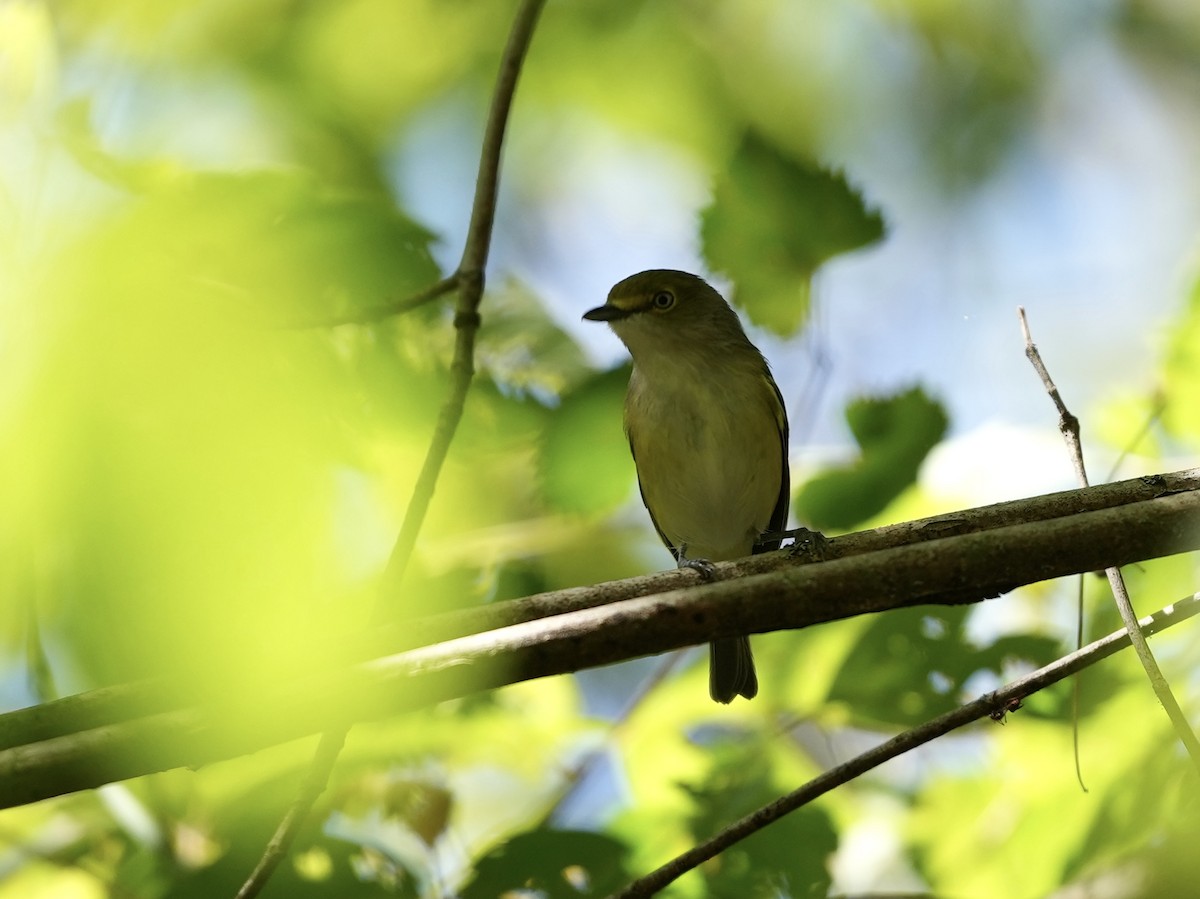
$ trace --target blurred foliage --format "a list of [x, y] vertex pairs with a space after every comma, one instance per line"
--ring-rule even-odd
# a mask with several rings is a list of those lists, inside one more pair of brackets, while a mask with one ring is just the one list
[[[178, 675], [181, 703], [218, 695], [252, 698], [286, 666], [318, 665], [370, 619], [377, 585], [444, 400], [456, 334], [446, 298], [383, 322], [324, 327], [412, 294], [441, 278], [469, 212], [471, 176], [448, 188], [441, 226], [421, 220], [419, 146], [446, 172], [474, 156], [514, 0], [349, 0], [333, 4], [285, 0], [10, 0], [0, 4], [0, 693], [8, 707], [138, 677]], [[394, 613], [416, 615], [631, 575], [669, 563], [640, 508], [619, 414], [628, 368], [594, 369], [569, 324], [582, 312], [551, 296], [542, 265], [586, 266], [595, 249], [572, 245], [555, 175], [573, 166], [564, 146], [596, 160], [624, 142], [710, 184], [691, 237], [751, 321], [787, 338], [821, 320], [813, 274], [831, 259], [898, 236], [885, 201], [859, 190], [847, 149], [884, 140], [908, 189], [951, 196], [977, 187], [1025, 143], [1070, 39], [1101, 40], [1197, 69], [1200, 23], [1185, 4], [1148, 0], [1113, 5], [877, 0], [751, 3], [581, 0], [549, 3], [520, 83], [476, 362], [478, 374]], [[913, 610], [755, 638], [763, 689], [755, 703], [715, 708], [692, 656], [631, 705], [626, 690], [661, 661], [515, 686], [354, 729], [329, 787], [265, 896], [603, 895], [853, 753], [1064, 651], [1052, 589], [1037, 587], [980, 609]], [[1187, 895], [1197, 877], [1195, 794], [1134, 660], [1118, 657], [1081, 679], [1085, 795], [1073, 780], [1067, 685], [1032, 698], [1001, 727], [989, 722], [827, 795], [678, 881], [670, 896], [811, 896], [844, 889], [844, 871], [870, 870], [875, 891], [916, 884], [939, 896], [1024, 897], [1103, 882], [1119, 895]], [[232, 896], [293, 796], [312, 749], [303, 741], [197, 770], [178, 770], [0, 813], [0, 896]], [[796, 516], [830, 530], [941, 509], [916, 477], [948, 430], [948, 412], [921, 389], [874, 385], [844, 413], [861, 458], [796, 484]], [[1129, 390], [1096, 413], [1096, 433], [1118, 448], [1164, 403], [1136, 451], [1156, 460], [1200, 438], [1200, 291], [1195, 291], [1164, 339], [1158, 397]], [[1194, 562], [1184, 557], [1130, 571], [1134, 594], [1157, 606], [1193, 589]], [[1195, 709], [1194, 639], [1156, 637], [1166, 672]], [[1093, 585], [1086, 600], [1093, 634], [1116, 627], [1112, 606]], [[890, 823], [875, 816], [881, 797], [904, 812]], [[595, 147], [563, 137], [599, 134]]]
[[542, 490], [549, 505], [567, 512], [592, 513], [610, 512], [630, 495], [631, 478], [636, 477], [627, 449], [628, 444], [614, 411], [621, 408], [630, 370], [628, 365], [594, 377], [566, 395], [548, 423], [542, 444], [541, 471]]
[[[776, 824], [740, 842], [703, 869], [706, 895], [714, 897], [827, 896], [831, 880], [827, 867], [838, 841], [828, 814], [821, 807], [809, 806], [785, 817]], [[702, 782], [679, 785], [696, 806], [689, 823], [696, 842], [709, 839], [731, 823], [768, 804], [790, 789], [777, 775], [768, 755], [752, 741], [729, 744], [719, 741], [710, 746], [713, 761]]]
[[816, 475], [805, 483], [794, 500], [795, 513], [806, 525], [819, 529], [845, 530], [878, 514], [907, 487], [915, 481], [920, 466], [926, 456], [944, 437], [949, 423], [946, 412], [938, 402], [930, 398], [918, 387], [887, 398], [864, 398], [853, 401], [846, 409], [846, 420], [861, 450], [861, 458], [851, 466], [836, 468]]
[[461, 893], [464, 899], [483, 899], [528, 891], [548, 899], [570, 899], [581, 896], [603, 896], [621, 887], [632, 875], [622, 862], [627, 850], [620, 842], [600, 834], [574, 831], [540, 830], [512, 837], [479, 860], [474, 876]]
[[883, 221], [878, 213], [869, 211], [842, 175], [828, 172], [810, 162], [794, 161], [752, 131], [745, 135], [726, 171], [715, 181], [712, 204], [701, 213], [701, 233], [705, 257], [711, 266], [727, 275], [736, 285], [732, 299], [745, 308], [752, 322], [786, 336], [796, 333], [808, 316], [810, 279], [819, 265], [832, 257], [870, 244], [884, 237]]
[[[829, 689], [828, 700], [842, 702], [856, 727], [913, 726], [954, 709], [969, 697], [968, 682], [983, 672], [990, 673], [996, 683], [1015, 670], [1029, 670], [1049, 663], [1059, 656], [1060, 642], [1049, 637], [1025, 634], [1000, 637], [984, 647], [974, 645], [966, 631], [970, 610], [966, 607], [900, 609], [886, 616], [876, 616], [859, 635], [853, 653], [846, 658]], [[878, 682], [904, 684], [906, 688], [880, 693]], [[1057, 697], [1050, 717], [1062, 718], [1067, 712]]]

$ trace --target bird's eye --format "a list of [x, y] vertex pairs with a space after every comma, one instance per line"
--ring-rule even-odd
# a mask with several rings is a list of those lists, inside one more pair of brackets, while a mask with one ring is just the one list
[[675, 296], [670, 291], [659, 291], [652, 296], [652, 304], [656, 309], [663, 310], [671, 308], [675, 302]]

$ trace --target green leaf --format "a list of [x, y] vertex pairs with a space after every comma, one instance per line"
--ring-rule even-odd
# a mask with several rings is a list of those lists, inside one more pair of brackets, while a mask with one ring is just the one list
[[1186, 310], [1170, 328], [1170, 348], [1167, 354], [1163, 379], [1166, 397], [1163, 421], [1172, 434], [1195, 441], [1200, 437], [1200, 403], [1195, 400], [1200, 394], [1200, 281], [1193, 288]]
[[510, 279], [496, 290], [489, 290], [484, 299], [482, 325], [479, 332], [477, 357], [479, 369], [488, 374], [504, 389], [528, 392], [545, 401], [557, 396], [589, 374], [584, 355], [575, 341], [555, 323], [544, 304], [523, 283]]
[[[706, 868], [706, 896], [715, 897], [825, 896], [831, 881], [826, 864], [837, 847], [837, 836], [825, 809], [810, 805], [795, 811], [723, 852], [719, 864]], [[770, 753], [754, 739], [736, 744], [711, 745], [713, 763], [701, 783], [680, 785], [697, 802], [689, 824], [695, 841], [707, 839], [734, 821], [777, 799], [790, 788], [777, 781]]]
[[886, 398], [865, 398], [852, 401], [846, 411], [847, 421], [862, 451], [860, 459], [852, 465], [829, 470], [807, 482], [792, 502], [797, 516], [809, 526], [820, 529], [844, 530], [879, 513], [903, 490], [915, 481], [920, 465], [928, 453], [943, 437], [949, 423], [941, 403], [927, 396], [921, 388], [915, 387], [905, 392]]
[[[370, 872], [363, 863], [365, 846], [324, 833], [326, 807], [323, 801], [300, 827], [292, 850], [272, 875], [264, 892], [264, 896], [295, 897], [377, 897], [383, 895], [418, 896], [425, 873], [407, 869], [402, 860], [387, 852], [373, 852]], [[182, 899], [234, 895], [257, 861], [282, 812], [295, 794], [297, 770], [247, 785], [243, 794], [206, 809], [214, 831], [205, 835], [224, 850], [212, 863], [186, 867], [160, 853], [159, 875], [170, 875], [170, 896]], [[134, 866], [128, 876], [146, 876]], [[134, 855], [129, 860], [130, 865], [142, 865]]]
[[747, 310], [752, 322], [782, 335], [793, 335], [803, 324], [808, 313], [810, 277], [823, 262], [838, 254], [861, 248], [882, 238], [885, 226], [879, 213], [870, 210], [842, 174], [828, 170], [811, 161], [789, 157], [753, 131], [747, 131], [726, 172], [715, 184], [712, 203], [702, 212], [701, 229], [704, 256], [712, 268], [727, 275], [735, 285], [733, 300]]
[[[1009, 635], [982, 649], [967, 639], [966, 626], [970, 612], [968, 607], [902, 608], [874, 617], [835, 677], [829, 692], [829, 700], [842, 703], [850, 710], [856, 723], [870, 727], [911, 726], [958, 707], [966, 698], [964, 688], [971, 676], [983, 671], [1002, 676], [1008, 667], [1019, 661], [1030, 667], [1039, 667], [1055, 659], [1061, 650], [1058, 641], [1039, 635]], [[1033, 710], [1020, 712], [1029, 718]], [[1047, 713], [1062, 711], [1054, 706]]]
[[130, 224], [140, 232], [150, 267], [167, 265], [185, 274], [191, 284], [211, 288], [211, 294], [225, 298], [233, 313], [278, 324], [299, 324], [366, 312], [437, 282], [440, 273], [428, 249], [434, 235], [399, 212], [385, 196], [329, 190], [303, 173], [269, 171], [244, 174], [204, 174], [176, 179], [167, 187], [148, 196], [131, 217]]
[[537, 830], [507, 840], [482, 858], [476, 866], [474, 877], [461, 894], [463, 899], [490, 899], [505, 895], [536, 895], [550, 899], [576, 899], [580, 896], [606, 896], [633, 878], [626, 865], [628, 848], [619, 841], [599, 834], [573, 831]]
[[602, 513], [613, 509], [627, 498], [634, 478], [634, 467], [621, 422], [623, 399], [629, 377], [629, 366], [623, 366], [590, 379], [565, 396], [560, 407], [552, 416], [546, 430], [541, 450], [541, 487], [547, 503], [560, 511], [590, 514]]

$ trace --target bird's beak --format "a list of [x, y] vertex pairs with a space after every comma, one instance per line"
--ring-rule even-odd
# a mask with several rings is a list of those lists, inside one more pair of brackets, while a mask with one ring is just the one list
[[583, 314], [583, 319], [593, 321], [611, 321], [623, 318], [630, 314], [629, 310], [626, 310], [614, 305], [606, 304], [587, 311]]

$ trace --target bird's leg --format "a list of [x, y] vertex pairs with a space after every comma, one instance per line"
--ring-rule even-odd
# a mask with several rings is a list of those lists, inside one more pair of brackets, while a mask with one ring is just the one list
[[686, 559], [687, 544], [681, 544], [676, 550], [675, 554], [678, 568], [688, 568], [697, 572], [703, 581], [711, 582], [716, 580], [716, 570], [712, 562], [706, 559]]

